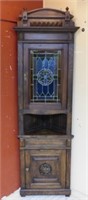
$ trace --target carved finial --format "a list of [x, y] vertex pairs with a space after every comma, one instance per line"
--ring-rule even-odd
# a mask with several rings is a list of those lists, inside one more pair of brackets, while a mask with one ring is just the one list
[[66, 11], [69, 11], [69, 7], [66, 7]]
[[22, 14], [22, 17], [23, 21], [27, 21], [28, 17], [27, 16], [27, 10], [26, 9], [22, 9], [24, 10]]
[[65, 17], [65, 21], [70, 21], [71, 16], [70, 18], [70, 16], [69, 7], [66, 7]]
[[21, 21], [27, 21], [27, 9], [25, 8], [22, 9], [24, 10], [20, 13], [19, 18]]
[[70, 14], [69, 7], [66, 7], [65, 17], [65, 21], [64, 26], [74, 26], [74, 23], [71, 18], [72, 18], [74, 17]]

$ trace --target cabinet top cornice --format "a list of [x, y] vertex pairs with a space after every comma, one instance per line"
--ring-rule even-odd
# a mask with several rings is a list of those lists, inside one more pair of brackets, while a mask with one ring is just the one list
[[73, 18], [74, 16], [70, 14], [69, 9], [68, 7], [67, 7], [65, 12], [60, 10], [47, 8], [33, 10], [31, 11], [27, 11], [27, 9], [23, 10], [23, 11], [19, 16], [18, 23], [17, 21], [17, 26], [15, 28], [16, 31], [33, 31], [37, 32], [44, 31], [51, 31], [55, 28], [54, 32], [55, 31], [66, 32], [75, 32], [78, 28], [79, 27], [75, 27], [75, 22], [74, 24]]

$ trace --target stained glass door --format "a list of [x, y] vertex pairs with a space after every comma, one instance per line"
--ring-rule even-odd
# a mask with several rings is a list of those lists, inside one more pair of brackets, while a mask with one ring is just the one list
[[35, 110], [37, 115], [37, 113], [44, 113], [45, 111], [49, 114], [51, 111], [53, 105], [53, 113], [57, 113], [58, 115], [58, 110], [65, 109], [66, 109], [67, 89], [67, 45], [65, 44], [52, 44], [54, 45], [48, 44], [25, 44], [24, 47], [24, 109], [28, 108], [30, 113], [35, 114]]

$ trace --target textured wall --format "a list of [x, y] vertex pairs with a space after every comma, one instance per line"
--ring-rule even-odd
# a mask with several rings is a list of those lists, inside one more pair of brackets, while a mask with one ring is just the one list
[[[16, 25], [15, 24], [7, 22], [1, 22], [1, 34], [2, 38], [1, 43], [1, 58], [2, 56], [1, 65], [1, 98], [2, 102], [1, 106], [2, 112], [2, 124], [1, 137], [2, 141], [1, 146], [1, 163], [0, 167], [1, 177], [1, 188], [0, 186], [1, 192], [1, 196], [7, 195], [11, 193], [17, 189], [20, 185], [20, 178], [19, 171], [20, 173], [19, 160], [19, 142], [17, 138], [18, 132], [18, 121], [17, 94], [17, 45], [16, 47], [17, 39], [16, 34], [12, 28]], [[35, 9], [41, 7], [42, 7], [42, 1], [32, 0], [30, 1], [2, 1], [1, 4], [1, 18], [9, 20], [17, 20], [17, 18], [21, 10], [22, 11], [24, 7], [25, 8], [30, 9], [28, 10]]]
[[[73, 93], [73, 119], [72, 134], [75, 136], [73, 140], [72, 149], [72, 159], [71, 178], [71, 182], [72, 194], [77, 197], [79, 197], [77, 199], [87, 200], [88, 198], [88, 0], [44, 0], [44, 7], [48, 7], [65, 10], [67, 6], [70, 8], [70, 12], [74, 15], [74, 19], [76, 23], [76, 25], [80, 27], [79, 31], [75, 34], [75, 41], [74, 70], [74, 74]], [[82, 28], [86, 28], [84, 32], [82, 32]]]

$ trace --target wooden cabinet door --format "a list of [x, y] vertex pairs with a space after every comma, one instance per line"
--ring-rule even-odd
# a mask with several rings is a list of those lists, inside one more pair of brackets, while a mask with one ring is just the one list
[[23, 53], [24, 57], [23, 68], [24, 73], [23, 78], [24, 87], [23, 89], [24, 109], [29, 109], [30, 114], [38, 114], [46, 112], [45, 114], [51, 114], [47, 111], [55, 110], [62, 109], [66, 109], [67, 105], [67, 57], [68, 45], [66, 44], [24, 44], [23, 47]]
[[65, 188], [65, 183], [66, 165], [66, 150], [26, 150], [25, 153], [25, 158], [26, 162], [25, 167], [26, 165], [26, 189], [39, 189], [48, 188], [52, 189], [57, 188], [61, 189]]

